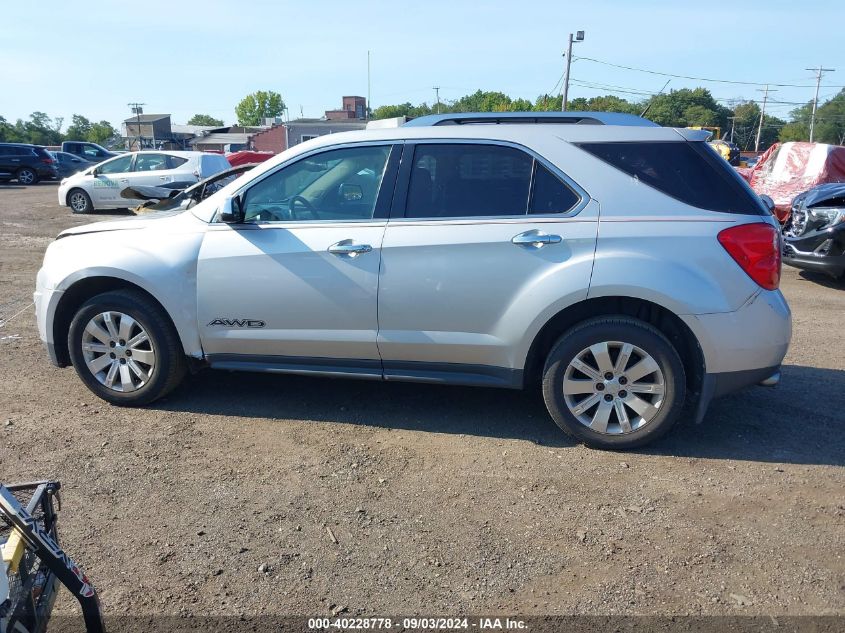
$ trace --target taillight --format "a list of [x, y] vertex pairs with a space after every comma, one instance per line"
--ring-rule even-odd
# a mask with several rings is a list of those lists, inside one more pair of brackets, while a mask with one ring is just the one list
[[718, 234], [717, 238], [720, 243], [745, 272], [759, 285], [768, 290], [778, 289], [781, 271], [781, 259], [780, 234], [778, 230], [766, 223], [751, 223], [725, 229]]
[[41, 162], [45, 164], [52, 164], [55, 162], [54, 159], [45, 157], [41, 159]]

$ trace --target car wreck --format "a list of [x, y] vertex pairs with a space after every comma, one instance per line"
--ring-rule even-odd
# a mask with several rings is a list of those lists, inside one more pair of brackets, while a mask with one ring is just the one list
[[783, 229], [784, 242], [783, 259], [784, 263], [800, 269], [822, 272], [838, 279], [845, 277], [845, 183], [829, 183], [820, 185], [796, 196], [792, 204], [790, 217]]
[[138, 200], [142, 202], [133, 209], [137, 213], [144, 213], [154, 211], [181, 210], [188, 209], [209, 197], [244, 173], [255, 167], [257, 163], [240, 165], [216, 174], [196, 183], [167, 183], [160, 186], [143, 186], [139, 185], [127, 187], [121, 191], [121, 197], [131, 200]]

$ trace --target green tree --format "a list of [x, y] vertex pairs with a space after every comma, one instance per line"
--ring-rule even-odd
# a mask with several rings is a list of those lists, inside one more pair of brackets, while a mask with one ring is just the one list
[[[583, 97], [574, 99], [567, 104], [568, 109], [574, 111], [616, 112], [640, 115], [645, 106], [638, 104], [632, 103], [622, 98], [611, 95], [593, 97], [588, 99]], [[557, 101], [557, 110], [560, 106], [560, 98]]]
[[92, 124], [86, 140], [102, 145], [106, 144], [107, 141], [119, 135], [118, 131], [107, 121], [101, 120], [100, 122]]
[[[817, 107], [813, 141], [832, 144], [845, 144], [845, 88], [831, 99]], [[792, 111], [790, 115], [791, 121], [782, 128], [780, 134], [780, 141], [809, 141], [809, 132], [812, 115], [812, 101]]]
[[[739, 103], [734, 107], [733, 116], [734, 142], [739, 146], [741, 150], [748, 151], [754, 150], [756, 143], [756, 139], [760, 118], [760, 107], [754, 102], [749, 101]], [[776, 117], [765, 115], [763, 123], [760, 141], [760, 149], [765, 150], [778, 140], [779, 132], [786, 122]], [[730, 134], [730, 125], [727, 129], [728, 139]]]
[[225, 123], [223, 121], [206, 114], [196, 114], [186, 123], [189, 125], [222, 127]]
[[708, 89], [702, 88], [673, 90], [668, 93], [653, 96], [644, 104], [644, 108], [648, 106], [647, 118], [661, 125], [677, 127], [696, 126], [718, 126], [724, 131], [727, 127], [731, 113], [729, 109], [717, 103]]
[[255, 126], [260, 125], [265, 118], [270, 118], [280, 116], [286, 107], [280, 94], [272, 91], [258, 91], [243, 98], [235, 109], [236, 114], [239, 125], [244, 126]]
[[90, 133], [92, 124], [87, 118], [81, 115], [73, 114], [71, 124], [67, 129], [65, 136], [66, 140], [87, 140], [88, 134]]

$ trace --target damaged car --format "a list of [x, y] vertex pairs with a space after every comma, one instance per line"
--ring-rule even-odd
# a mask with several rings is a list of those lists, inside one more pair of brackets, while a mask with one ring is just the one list
[[209, 197], [244, 173], [255, 167], [259, 163], [251, 163], [237, 166], [214, 175], [197, 183], [166, 183], [160, 186], [144, 186], [140, 185], [128, 187], [121, 191], [121, 197], [132, 200], [138, 200], [143, 201], [133, 210], [137, 213], [142, 213], [154, 211], [185, 210], [190, 208]]
[[845, 278], [845, 183], [829, 183], [817, 186], [795, 197], [792, 205], [790, 217], [783, 230], [784, 241], [783, 262], [800, 269], [825, 273], [837, 279]]

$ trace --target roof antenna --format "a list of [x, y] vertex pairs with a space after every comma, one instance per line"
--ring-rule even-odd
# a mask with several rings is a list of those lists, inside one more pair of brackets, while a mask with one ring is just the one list
[[659, 92], [655, 96], [654, 94], [646, 107], [641, 114], [640, 117], [644, 117], [650, 108], [653, 102], [654, 97], [660, 96], [668, 85], [672, 79], [668, 79]]

